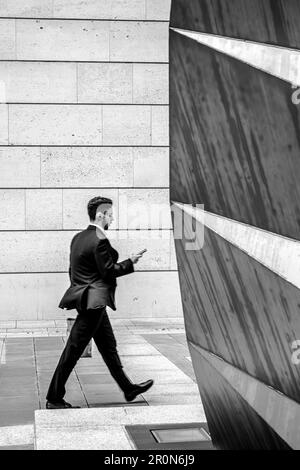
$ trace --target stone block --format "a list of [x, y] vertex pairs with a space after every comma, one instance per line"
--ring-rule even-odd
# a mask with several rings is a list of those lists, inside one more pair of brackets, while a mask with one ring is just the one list
[[65, 232], [61, 231], [49, 232], [38, 232], [0, 232], [0, 240], [2, 248], [0, 255], [0, 272], [4, 273], [7, 272], [56, 272], [67, 271], [68, 267], [69, 249], [70, 242], [75, 233], [71, 232]]
[[168, 64], [133, 64], [133, 103], [144, 104], [168, 104], [169, 100]]
[[102, 145], [102, 117], [101, 106], [93, 105], [89, 106], [79, 105], [24, 105], [10, 105], [9, 124], [10, 133], [9, 138], [11, 144], [16, 145]]
[[119, 106], [103, 106], [103, 145], [110, 145], [114, 146], [121, 145], [129, 146], [150, 145], [151, 139], [151, 110], [150, 106], [129, 106], [123, 105]]
[[8, 127], [9, 129], [8, 120], [8, 105], [5, 104], [0, 102], [0, 124], [1, 122], [0, 129], [0, 145], [7, 145], [8, 143]]
[[[0, 243], [2, 247], [0, 254], [0, 272], [4, 273], [57, 272], [67, 272], [69, 267], [69, 248], [71, 240], [77, 232], [67, 231], [43, 231], [21, 232], [0, 232]], [[112, 244], [120, 254], [120, 260], [128, 257], [133, 253], [140, 251], [146, 247], [148, 251], [135, 267], [137, 271], [170, 270], [170, 231], [133, 231], [109, 231], [108, 236]]]
[[86, 147], [52, 147], [52, 148], [41, 148], [41, 179], [43, 187], [93, 188], [107, 188], [128, 187], [133, 186], [133, 160], [131, 148], [109, 147], [102, 148]]
[[20, 189], [0, 189], [0, 230], [25, 230], [25, 194], [24, 190]]
[[152, 139], [151, 141], [153, 146], [169, 146], [169, 106], [152, 106]]
[[0, 19], [0, 60], [15, 60], [16, 58], [15, 30], [15, 19], [6, 19], [2, 18], [4, 19]]
[[169, 423], [173, 423], [206, 422], [204, 411], [201, 404], [197, 405], [192, 405], [176, 406], [172, 405], [166, 406], [160, 406], [153, 408], [147, 406], [141, 407], [135, 407], [131, 406], [100, 409], [60, 410], [51, 411], [37, 410], [35, 413], [35, 424], [38, 432], [47, 432], [48, 429], [53, 430], [62, 431], [66, 428], [75, 430], [78, 429], [94, 429], [103, 426], [115, 426], [116, 422], [120, 425], [154, 424]]
[[0, 17], [26, 17], [30, 18], [39, 17], [52, 17], [52, 3], [48, 0], [12, 0], [0, 0]]
[[132, 103], [132, 64], [106, 63], [78, 63], [78, 99], [79, 103], [115, 103], [119, 104], [126, 103]]
[[87, 212], [87, 202], [94, 197], [99, 196], [110, 198], [113, 202], [114, 212], [114, 221], [110, 228], [114, 229], [118, 228], [118, 189], [63, 189], [63, 229], [81, 230], [85, 229], [89, 224], [89, 220]]
[[0, 275], [0, 285], [2, 294], [2, 302], [3, 308], [0, 316], [1, 320], [7, 320], [10, 318], [17, 320], [32, 320], [64, 317], [63, 311], [58, 308], [58, 304], [64, 292], [69, 285], [68, 274], [38, 274], [30, 273], [28, 274], [12, 274], [8, 275], [4, 274]]
[[118, 287], [116, 294], [117, 311], [114, 315], [133, 318], [140, 316], [142, 312], [144, 317], [157, 317], [163, 314], [170, 317], [178, 315], [182, 315], [182, 307], [179, 281], [177, 272], [137, 272], [135, 276], [128, 277], [127, 279], [121, 277], [118, 281]]
[[26, 189], [26, 230], [59, 230], [63, 228], [63, 219], [62, 190], [58, 189]]
[[77, 428], [76, 433], [72, 428], [68, 430], [66, 426], [63, 430], [54, 429], [40, 430], [39, 431], [36, 436], [36, 450], [103, 450], [107, 449], [114, 450], [132, 450], [133, 446], [130, 442], [124, 427], [118, 426], [100, 426], [102, 427], [91, 429], [81, 428]]
[[110, 31], [110, 61], [131, 62], [168, 62], [168, 23], [136, 22], [111, 22]]
[[[2, 304], [0, 316], [1, 328], [15, 327], [13, 320], [35, 320], [64, 319], [71, 314], [77, 312], [65, 311], [58, 308], [59, 302], [69, 284], [68, 273], [35, 273], [15, 274], [0, 274], [0, 286], [2, 294], [1, 300]], [[118, 279], [118, 287], [116, 294], [117, 311], [112, 313], [108, 307], [108, 313], [115, 318], [131, 318], [144, 316], [142, 318], [158, 317], [162, 315], [172, 317], [182, 315], [182, 308], [178, 272], [154, 272], [137, 272], [129, 276]], [[136, 340], [139, 344], [141, 340], [137, 336]], [[129, 344], [127, 337], [124, 344]], [[2, 323], [7, 320], [10, 323]]]
[[0, 188], [7, 188], [40, 187], [40, 149], [36, 148], [16, 147], [0, 147], [0, 166], [1, 170], [0, 175]]
[[17, 60], [24, 60], [80, 61], [109, 61], [109, 30], [110, 26], [109, 22], [103, 21], [83, 21], [61, 20], [26, 20], [16, 19], [17, 37]]
[[6, 102], [31, 103], [77, 103], [76, 64], [67, 63], [41, 62], [0, 62], [0, 80], [5, 88], [5, 92]]
[[170, 230], [165, 230], [161, 231], [157, 230], [131, 230], [127, 231], [123, 230], [123, 231], [108, 234], [112, 244], [119, 251], [120, 259], [128, 258], [131, 254], [136, 253], [145, 248], [148, 250], [135, 267], [135, 271], [151, 271], [170, 270]]
[[74, 18], [81, 19], [85, 18], [92, 19], [115, 19], [140, 20], [145, 18], [145, 0], [68, 0], [53, 0], [53, 16], [56, 18]]
[[119, 189], [119, 225], [121, 229], [171, 229], [171, 215], [168, 189]]
[[171, 2], [171, 0], [146, 0], [146, 19], [151, 20], [171, 21], [170, 20]]
[[134, 187], [169, 187], [169, 149], [165, 148], [133, 148], [134, 174]]

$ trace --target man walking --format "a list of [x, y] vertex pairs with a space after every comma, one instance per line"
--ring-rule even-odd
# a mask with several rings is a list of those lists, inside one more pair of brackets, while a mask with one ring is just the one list
[[65, 387], [68, 378], [92, 337], [112, 376], [122, 390], [127, 401], [132, 401], [138, 395], [147, 391], [154, 384], [153, 379], [139, 384], [132, 383], [123, 370], [122, 364], [116, 348], [116, 340], [106, 310], [106, 305], [116, 311], [115, 300], [116, 278], [134, 272], [134, 266], [146, 250], [118, 263], [118, 253], [111, 245], [105, 233], [113, 221], [112, 199], [97, 197], [88, 202], [88, 212], [90, 219], [90, 224], [86, 229], [75, 236], [71, 242], [70, 265], [69, 273], [71, 285], [60, 302], [59, 308], [76, 309], [78, 314], [61, 357], [55, 371], [48, 390], [46, 408], [50, 409], [65, 408], [72, 408], [72, 405], [64, 401]]

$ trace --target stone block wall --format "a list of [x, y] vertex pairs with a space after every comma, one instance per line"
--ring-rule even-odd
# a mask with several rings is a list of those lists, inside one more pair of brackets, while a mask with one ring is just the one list
[[[41, 319], [60, 318], [64, 314], [56, 307], [68, 283], [68, 261], [70, 241], [76, 232], [87, 227], [86, 203], [94, 195], [103, 195], [113, 198], [116, 218], [110, 237], [123, 258], [146, 246], [149, 252], [138, 266], [135, 274], [119, 281], [116, 316], [181, 316], [181, 302], [169, 207], [169, 145], [168, 36], [170, 0], [6, 0], [0, 0], [0, 283], [1, 294], [0, 319]], [[156, 203], [165, 207], [160, 217], [155, 219], [152, 213]], [[137, 205], [142, 209], [134, 216]]]

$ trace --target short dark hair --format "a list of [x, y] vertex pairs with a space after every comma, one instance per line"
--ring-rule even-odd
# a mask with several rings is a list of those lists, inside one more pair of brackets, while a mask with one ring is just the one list
[[95, 197], [89, 201], [87, 207], [88, 213], [90, 220], [95, 220], [98, 207], [101, 205], [105, 204], [112, 205], [113, 203], [113, 201], [111, 199], [102, 197], [98, 196], [100, 197]]

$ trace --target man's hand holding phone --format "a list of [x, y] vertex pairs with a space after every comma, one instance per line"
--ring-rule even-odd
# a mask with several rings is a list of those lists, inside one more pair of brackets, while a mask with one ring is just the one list
[[143, 249], [143, 250], [134, 255], [132, 255], [130, 259], [132, 260], [133, 264], [136, 264], [138, 262], [145, 252], [147, 252], [147, 249]]

